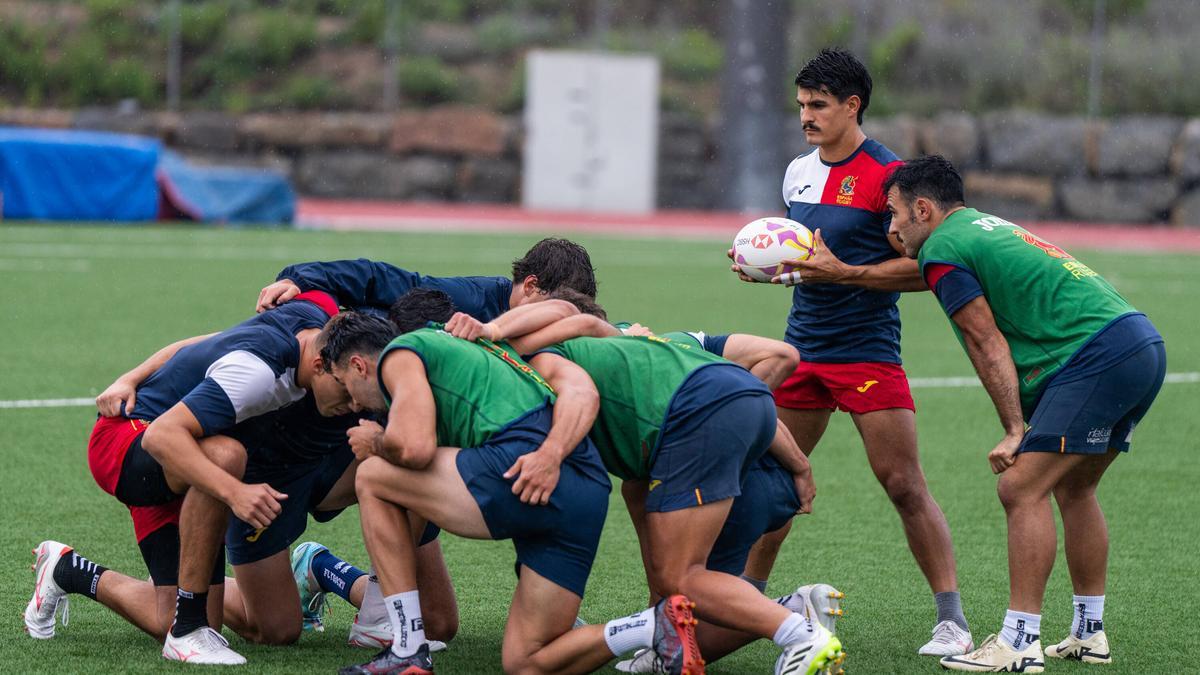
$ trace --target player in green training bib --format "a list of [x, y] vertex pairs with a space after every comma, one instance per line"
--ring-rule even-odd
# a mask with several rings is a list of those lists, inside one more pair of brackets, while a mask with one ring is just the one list
[[893, 225], [909, 256], [917, 259], [928, 286], [934, 291], [997, 410], [1006, 436], [987, 456], [994, 472], [1001, 474], [997, 490], [1007, 515], [1011, 588], [1009, 606], [1002, 631], [968, 655], [943, 657], [942, 666], [957, 670], [1042, 672], [1043, 656], [1039, 640], [1042, 600], [1056, 550], [1051, 493], [1062, 515], [1067, 556], [1074, 589], [1074, 624], [1068, 638], [1044, 650], [1046, 656], [1106, 664], [1112, 658], [1102, 621], [1107, 563], [1107, 526], [1094, 492], [1106, 469], [1120, 453], [1129, 451], [1132, 432], [1154, 401], [1164, 379], [1166, 364], [1163, 340], [1152, 324], [1092, 269], [1062, 249], [1005, 220], [964, 207], [962, 179], [952, 165], [938, 155], [914, 159], [894, 171], [885, 185]]
[[600, 326], [586, 314], [557, 318], [552, 305], [541, 303], [513, 310], [485, 325], [461, 313], [452, 318], [445, 329], [464, 338], [513, 339], [512, 343], [553, 386], [566, 368], [580, 367], [592, 377], [600, 397], [599, 410], [590, 434], [609, 472], [623, 479], [622, 491], [642, 543], [651, 591], [663, 597], [686, 588], [700, 618], [753, 637], [771, 639], [784, 650], [776, 667], [783, 672], [814, 672], [842, 661], [841, 642], [823, 626], [770, 599], [734, 573], [709, 568], [709, 558], [749, 469], [769, 449], [793, 474], [807, 470], [807, 463], [788, 432], [779, 432], [771, 391], [744, 368], [704, 351], [655, 336], [589, 337], [611, 334], [611, 326]]
[[[591, 672], [629, 649], [653, 647], [669, 672], [679, 673], [699, 662], [688, 598], [677, 594], [634, 616], [572, 630], [604, 522], [611, 485], [586, 432], [595, 414], [595, 393], [588, 376], [579, 369], [556, 395], [542, 378], [504, 345], [464, 342], [436, 328], [424, 328], [396, 337], [393, 323], [349, 311], [328, 324], [322, 334], [324, 363], [360, 408], [388, 412], [386, 429], [366, 420], [349, 432], [351, 446], [361, 459], [356, 483], [365, 543], [378, 576], [393, 631], [392, 645], [366, 664], [343, 669], [341, 673], [432, 673], [433, 667], [424, 635], [415, 566], [414, 516], [466, 538], [513, 540], [520, 572], [506, 628], [502, 659], [505, 672]], [[512, 476], [538, 472], [552, 463], [559, 487], [542, 502], [523, 503]]]

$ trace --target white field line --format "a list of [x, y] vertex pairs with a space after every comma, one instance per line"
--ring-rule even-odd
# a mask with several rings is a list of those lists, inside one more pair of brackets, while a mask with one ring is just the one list
[[[0, 400], [0, 409], [50, 408], [63, 407], [75, 407], [94, 406], [95, 398], [60, 398], [56, 399]], [[982, 386], [976, 377], [944, 377], [942, 378], [909, 378], [910, 386], [915, 389], [976, 388]], [[1165, 383], [1171, 384], [1200, 383], [1200, 372], [1184, 372], [1180, 373], [1167, 373]]]

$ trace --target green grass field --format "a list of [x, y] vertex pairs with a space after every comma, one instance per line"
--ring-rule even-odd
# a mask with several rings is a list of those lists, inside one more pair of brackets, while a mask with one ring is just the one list
[[[289, 262], [367, 256], [435, 275], [508, 274], [508, 264], [537, 238], [532, 235], [338, 233], [157, 227], [4, 226], [0, 226], [0, 276], [3, 280], [0, 401], [89, 397], [162, 345], [179, 338], [222, 329], [251, 315], [259, 289]], [[25, 636], [20, 616], [32, 588], [29, 550], [46, 537], [68, 542], [93, 560], [136, 576], [145, 574], [125, 509], [95, 485], [86, 467], [85, 446], [96, 412], [86, 407], [0, 409], [1, 511], [8, 521], [0, 531], [0, 669], [9, 672], [155, 672], [187, 670], [160, 660], [157, 644], [96, 603], [74, 597], [70, 625], [48, 642]], [[1112, 538], [1106, 623], [1116, 658], [1105, 674], [1200, 672], [1200, 657], [1194, 639], [1200, 522], [1196, 517], [1199, 382], [1167, 384], [1138, 433], [1133, 453], [1115, 464], [1101, 489]], [[814, 514], [800, 519], [781, 555], [768, 591], [779, 595], [804, 582], [826, 581], [847, 592], [847, 615], [839, 626], [853, 673], [940, 672], [936, 660], [915, 655], [935, 620], [931, 595], [905, 545], [897, 516], [873, 478], [848, 416], [838, 414], [813, 457], [819, 493]], [[1001, 435], [994, 413], [982, 388], [915, 388], [923, 464], [934, 495], [948, 516], [955, 544], [963, 602], [977, 640], [998, 629], [1007, 601], [1005, 525], [985, 456]], [[600, 299], [612, 317], [640, 321], [658, 330], [685, 329], [781, 336], [789, 298], [785, 289], [740, 284], [726, 270], [723, 242], [642, 240], [581, 236], [598, 268]], [[1188, 255], [1124, 255], [1113, 252], [1076, 252], [1150, 316], [1167, 338], [1170, 373], [1200, 372], [1200, 338], [1195, 333], [1200, 260]], [[461, 631], [436, 666], [443, 673], [497, 672], [504, 617], [514, 582], [510, 544], [442, 539], [461, 605]], [[633, 531], [614, 491], [608, 524], [581, 613], [601, 622], [641, 607], [647, 595]], [[971, 375], [972, 371], [931, 295], [913, 293], [902, 300], [905, 366], [913, 378]], [[285, 648], [256, 647], [232, 638], [255, 672], [327, 672], [370, 655], [344, 645], [353, 610], [336, 598], [328, 630]], [[1060, 638], [1069, 627], [1071, 590], [1061, 552], [1047, 591], [1042, 633], [1047, 641]], [[311, 526], [306, 534], [365, 566], [367, 562], [354, 509], [331, 523]], [[762, 641], [711, 667], [711, 673], [770, 672], [777, 649]], [[1048, 671], [1079, 674], [1090, 667], [1054, 661]]]

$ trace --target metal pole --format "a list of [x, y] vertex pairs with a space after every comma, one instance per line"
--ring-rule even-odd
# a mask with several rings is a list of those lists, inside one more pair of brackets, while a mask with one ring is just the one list
[[1088, 91], [1087, 114], [1089, 118], [1096, 118], [1100, 111], [1100, 102], [1102, 83], [1102, 66], [1106, 28], [1106, 0], [1094, 0], [1090, 46], [1090, 57]]
[[166, 77], [167, 109], [173, 111], [179, 110], [181, 85], [181, 5], [180, 0], [169, 0], [167, 5], [168, 43]]
[[387, 0], [383, 43], [384, 58], [383, 98], [382, 106], [385, 111], [392, 111], [398, 109], [399, 97], [398, 68], [400, 0]]

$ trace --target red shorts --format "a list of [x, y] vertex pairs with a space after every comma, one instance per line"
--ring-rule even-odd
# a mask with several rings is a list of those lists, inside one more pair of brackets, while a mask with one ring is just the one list
[[836, 409], [857, 414], [896, 408], [915, 410], [906, 374], [901, 366], [896, 364], [875, 362], [847, 363], [815, 363], [802, 361], [796, 369], [774, 393], [778, 407], [793, 409]]
[[[99, 417], [95, 425], [88, 444], [88, 461], [91, 472], [98, 485], [106, 492], [115, 496], [125, 459], [131, 447], [145, 431], [148, 426], [146, 422], [122, 417]], [[133, 520], [136, 538], [140, 542], [147, 536], [165, 525], [178, 525], [182, 497], [161, 504], [133, 506], [127, 504]]]

